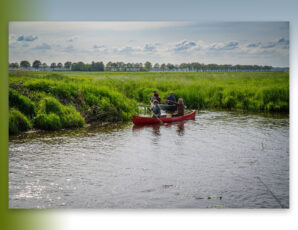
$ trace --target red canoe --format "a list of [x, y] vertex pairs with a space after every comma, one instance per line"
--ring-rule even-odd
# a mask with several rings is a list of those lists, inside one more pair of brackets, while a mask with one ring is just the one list
[[[160, 117], [160, 119], [162, 122], [167, 123], [186, 120], [192, 119], [196, 119], [195, 118], [196, 111], [194, 110], [190, 112], [185, 114], [184, 116], [174, 117], [169, 118], [164, 115]], [[156, 118], [146, 117], [137, 116], [133, 116], [133, 123], [136, 125], [153, 124], [157, 124], [161, 122]]]

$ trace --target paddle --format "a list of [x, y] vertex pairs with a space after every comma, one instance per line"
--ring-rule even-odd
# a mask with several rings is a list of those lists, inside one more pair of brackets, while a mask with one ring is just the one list
[[[167, 100], [165, 101], [168, 102], [173, 103], [177, 105], [178, 105], [178, 103], [173, 101]], [[188, 107], [184, 105], [185, 109]]]
[[163, 122], [161, 119], [158, 118], [158, 117], [150, 107], [149, 106], [147, 107], [159, 121], [162, 126]]

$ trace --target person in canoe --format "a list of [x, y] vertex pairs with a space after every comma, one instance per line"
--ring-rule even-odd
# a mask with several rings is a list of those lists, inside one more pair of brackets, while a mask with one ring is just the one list
[[152, 112], [154, 113], [152, 117], [152, 118], [156, 118], [156, 115], [159, 119], [160, 118], [161, 112], [161, 111], [158, 100], [154, 100], [153, 103]]
[[183, 102], [183, 100], [184, 99], [180, 98], [178, 100], [177, 106], [177, 110], [173, 115], [174, 117], [183, 116], [184, 116], [184, 111], [186, 107], [185, 106]]
[[152, 92], [154, 93], [151, 98], [151, 102], [154, 103], [155, 100], [157, 100], [159, 104], [161, 100], [158, 93], [157, 92], [157, 91]]
[[173, 105], [176, 104], [176, 99], [173, 92], [170, 92], [170, 94], [167, 98], [166, 96], [166, 101], [169, 105]]

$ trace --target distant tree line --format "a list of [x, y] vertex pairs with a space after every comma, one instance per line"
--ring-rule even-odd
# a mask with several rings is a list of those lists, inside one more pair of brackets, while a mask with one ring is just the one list
[[57, 63], [54, 62], [49, 65], [38, 60], [35, 60], [31, 66], [30, 61], [24, 60], [19, 63], [10, 63], [9, 67], [13, 69], [21, 68], [25, 69], [46, 70], [50, 70], [57, 71], [61, 70], [68, 71], [93, 71], [122, 72], [147, 72], [154, 71], [158, 72], [167, 71], [198, 72], [213, 71], [270, 71], [274, 68], [271, 66], [249, 65], [232, 65], [204, 64], [196, 62], [190, 63], [173, 64], [169, 63], [168, 64], [164, 63], [161, 64], [157, 63], [153, 64], [148, 61], [144, 63], [135, 63], [113, 62], [108, 62], [105, 66], [103, 62], [92, 62], [91, 64], [87, 64], [83, 62], [79, 62], [73, 63], [68, 61], [63, 64], [61, 62]]

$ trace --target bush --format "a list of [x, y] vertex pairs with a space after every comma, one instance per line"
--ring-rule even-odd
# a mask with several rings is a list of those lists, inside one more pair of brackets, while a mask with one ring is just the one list
[[27, 117], [22, 113], [16, 109], [11, 109], [9, 113], [9, 134], [15, 135], [20, 133], [20, 132], [29, 130], [31, 128], [31, 124]]
[[24, 96], [15, 90], [9, 89], [9, 105], [12, 109], [12, 107], [16, 108], [26, 115], [31, 117], [35, 114], [34, 105], [34, 104], [28, 97]]

